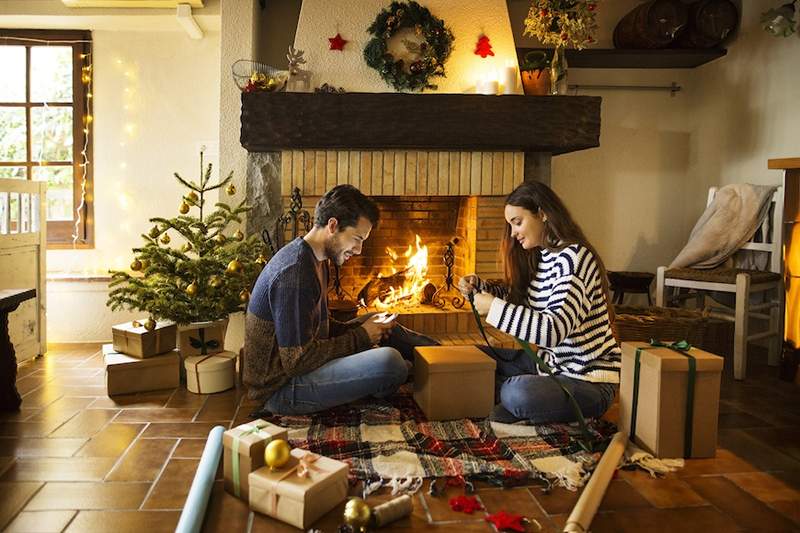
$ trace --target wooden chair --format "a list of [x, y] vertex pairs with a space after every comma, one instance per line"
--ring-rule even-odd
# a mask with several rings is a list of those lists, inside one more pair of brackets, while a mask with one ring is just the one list
[[[753, 238], [741, 248], [769, 255], [767, 271], [719, 267], [710, 269], [676, 268], [659, 267], [657, 271], [656, 305], [660, 307], [681, 302], [690, 298], [695, 299], [699, 308], [704, 306], [706, 292], [720, 292], [733, 294], [735, 298], [734, 308], [721, 305], [710, 306], [710, 316], [734, 322], [735, 326], [733, 354], [734, 378], [741, 381], [745, 378], [747, 358], [747, 342], [769, 338], [768, 363], [773, 366], [778, 366], [783, 335], [783, 291], [782, 232], [783, 188], [778, 188], [774, 194], [768, 214]], [[768, 321], [769, 325], [767, 331], [751, 335], [748, 334], [749, 317]], [[759, 293], [765, 294], [764, 303], [751, 304], [751, 295]], [[711, 203], [718, 189], [714, 187], [709, 190], [707, 205]]]

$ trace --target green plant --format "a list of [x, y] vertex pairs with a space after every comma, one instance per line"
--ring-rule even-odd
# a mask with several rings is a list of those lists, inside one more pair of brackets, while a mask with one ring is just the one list
[[550, 68], [551, 58], [545, 51], [533, 50], [525, 54], [523, 63], [519, 66], [521, 71], [528, 71], [545, 70]]
[[594, 42], [593, 34], [597, 31], [596, 14], [598, 0], [532, 0], [528, 14], [524, 22], [525, 26], [523, 34], [534, 36], [544, 45], [552, 45], [556, 47], [572, 47], [581, 49]]

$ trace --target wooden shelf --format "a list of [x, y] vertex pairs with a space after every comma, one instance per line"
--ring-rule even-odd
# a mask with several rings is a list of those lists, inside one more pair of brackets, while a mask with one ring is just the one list
[[[694, 68], [724, 56], [728, 53], [725, 49], [715, 48], [713, 49], [593, 49], [576, 50], [570, 49], [566, 50], [567, 63], [569, 68], [594, 68], [599, 69], [608, 68], [672, 69]], [[552, 52], [548, 49], [528, 48], [517, 48], [518, 60], [522, 65], [526, 53], [534, 50]]]

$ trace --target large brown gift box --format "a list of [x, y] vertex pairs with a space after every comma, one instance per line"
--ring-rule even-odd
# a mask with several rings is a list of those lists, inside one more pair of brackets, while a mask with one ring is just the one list
[[[130, 322], [112, 326], [113, 347], [116, 352], [139, 358], [150, 357], [171, 351], [176, 348], [177, 325], [170, 321], [158, 321], [153, 331], [148, 331], [143, 325], [135, 326]], [[138, 323], [143, 323], [147, 320], [143, 319]]]
[[267, 443], [276, 439], [288, 440], [287, 430], [263, 420], [258, 419], [226, 431], [223, 435], [224, 459], [224, 484], [226, 491], [235, 496], [247, 501], [249, 496], [248, 474], [265, 465], [264, 452]]
[[250, 508], [294, 526], [305, 530], [313, 523], [344, 500], [348, 491], [348, 464], [300, 449], [293, 449], [288, 463], [279, 469], [273, 470], [265, 466], [249, 474], [250, 493], [249, 498]]
[[183, 325], [178, 328], [178, 346], [182, 356], [184, 359], [191, 356], [212, 354], [224, 351], [224, 342], [228, 324], [228, 318], [219, 320], [204, 322], [194, 322], [187, 325]]
[[665, 458], [683, 457], [688, 458], [714, 457], [716, 450], [720, 383], [723, 358], [696, 348], [691, 348], [684, 351], [642, 342], [623, 342], [619, 413], [620, 429], [626, 432], [638, 446], [658, 457]]
[[492, 411], [494, 405], [496, 361], [474, 346], [428, 346], [415, 348], [414, 377], [414, 398], [429, 420], [444, 420], [487, 417]]
[[175, 350], [159, 355], [142, 359], [116, 352], [111, 344], [103, 345], [103, 353], [106, 366], [106, 383], [108, 396], [173, 388], [179, 386], [179, 370], [180, 358], [179, 353]]

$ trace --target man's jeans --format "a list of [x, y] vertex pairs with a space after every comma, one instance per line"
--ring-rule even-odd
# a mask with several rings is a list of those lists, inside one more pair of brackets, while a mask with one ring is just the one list
[[[484, 346], [480, 348], [497, 362], [496, 379], [500, 402], [504, 408], [516, 418], [529, 420], [534, 423], [565, 422], [573, 422], [577, 420], [567, 396], [549, 375], [539, 375], [534, 361], [522, 350], [494, 348], [501, 359], [496, 358], [490, 349]], [[573, 394], [585, 417], [598, 417], [604, 414], [613, 401], [616, 386], [609, 383], [594, 383], [564, 376], [556, 376], [557, 380]]]
[[265, 405], [266, 410], [276, 414], [287, 415], [308, 414], [351, 402], [367, 396], [382, 398], [391, 394], [406, 381], [410, 364], [406, 361], [413, 361], [413, 346], [435, 345], [439, 343], [427, 337], [397, 325], [382, 346], [352, 355], [335, 359], [304, 375], [293, 378], [268, 399]]

